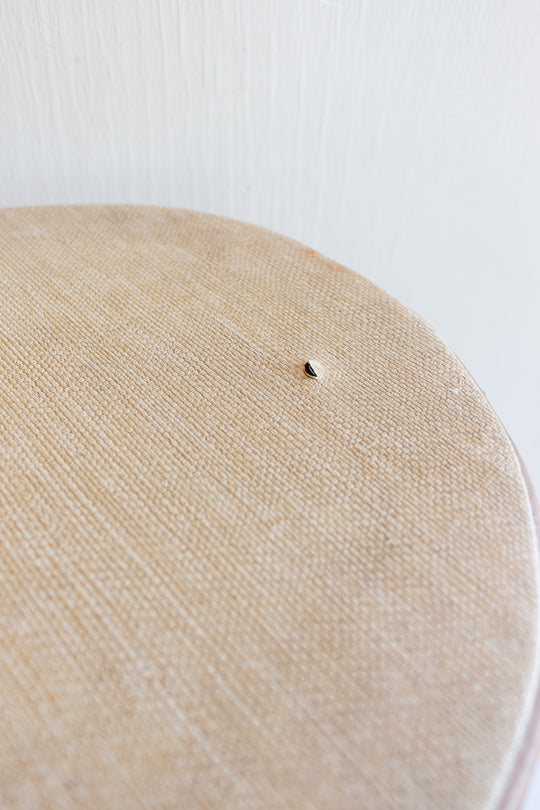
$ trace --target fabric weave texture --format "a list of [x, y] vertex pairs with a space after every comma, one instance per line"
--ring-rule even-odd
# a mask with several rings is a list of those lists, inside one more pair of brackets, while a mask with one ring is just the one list
[[[538, 554], [527, 490], [514, 448], [483, 394], [459, 360], [422, 319], [361, 276], [297, 242], [257, 227], [207, 214], [147, 206], [67, 206], [3, 210], [0, 221], [0, 808], [219, 810], [491, 810], [498, 807], [531, 718], [538, 673]], [[303, 373], [308, 361], [318, 377]]]

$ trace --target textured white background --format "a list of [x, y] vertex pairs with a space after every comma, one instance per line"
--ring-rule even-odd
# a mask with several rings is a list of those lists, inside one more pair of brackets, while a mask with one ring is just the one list
[[[157, 203], [210, 211], [257, 223], [291, 235], [368, 276], [424, 316], [459, 355], [480, 384], [515, 441], [540, 490], [540, 2], [534, 0], [190, 0], [0, 0], [0, 206], [96, 202]], [[527, 799], [527, 810], [540, 807], [540, 778]]]

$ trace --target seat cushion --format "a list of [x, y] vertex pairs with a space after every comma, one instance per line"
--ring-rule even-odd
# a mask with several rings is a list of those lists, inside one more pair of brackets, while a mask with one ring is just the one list
[[139, 206], [61, 206], [2, 210], [0, 214], [0, 807], [5, 808], [140, 808], [200, 810], [390, 810], [484, 810], [516, 808], [535, 747], [538, 680], [538, 548], [526, 479], [511, 441], [475, 381], [427, 323], [361, 275], [282, 235], [236, 221], [191, 211]]

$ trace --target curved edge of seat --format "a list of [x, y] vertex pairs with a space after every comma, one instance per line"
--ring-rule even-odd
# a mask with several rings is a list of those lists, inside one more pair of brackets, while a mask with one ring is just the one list
[[[525, 728], [520, 743], [496, 804], [493, 810], [519, 810], [526, 798], [527, 791], [537, 764], [540, 760], [540, 673], [537, 666], [536, 683], [532, 688], [532, 706], [528, 717], [525, 721]], [[540, 557], [540, 506], [529, 474], [525, 464], [513, 440], [505, 429], [514, 450], [519, 463], [528, 494], [539, 557]], [[538, 643], [540, 646], [540, 634]]]

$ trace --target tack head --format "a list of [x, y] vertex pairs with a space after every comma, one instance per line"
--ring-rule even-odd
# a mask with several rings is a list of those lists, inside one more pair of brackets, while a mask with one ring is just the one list
[[317, 378], [318, 376], [317, 374], [309, 362], [306, 362], [304, 366], [304, 371], [306, 375], [313, 378]]

